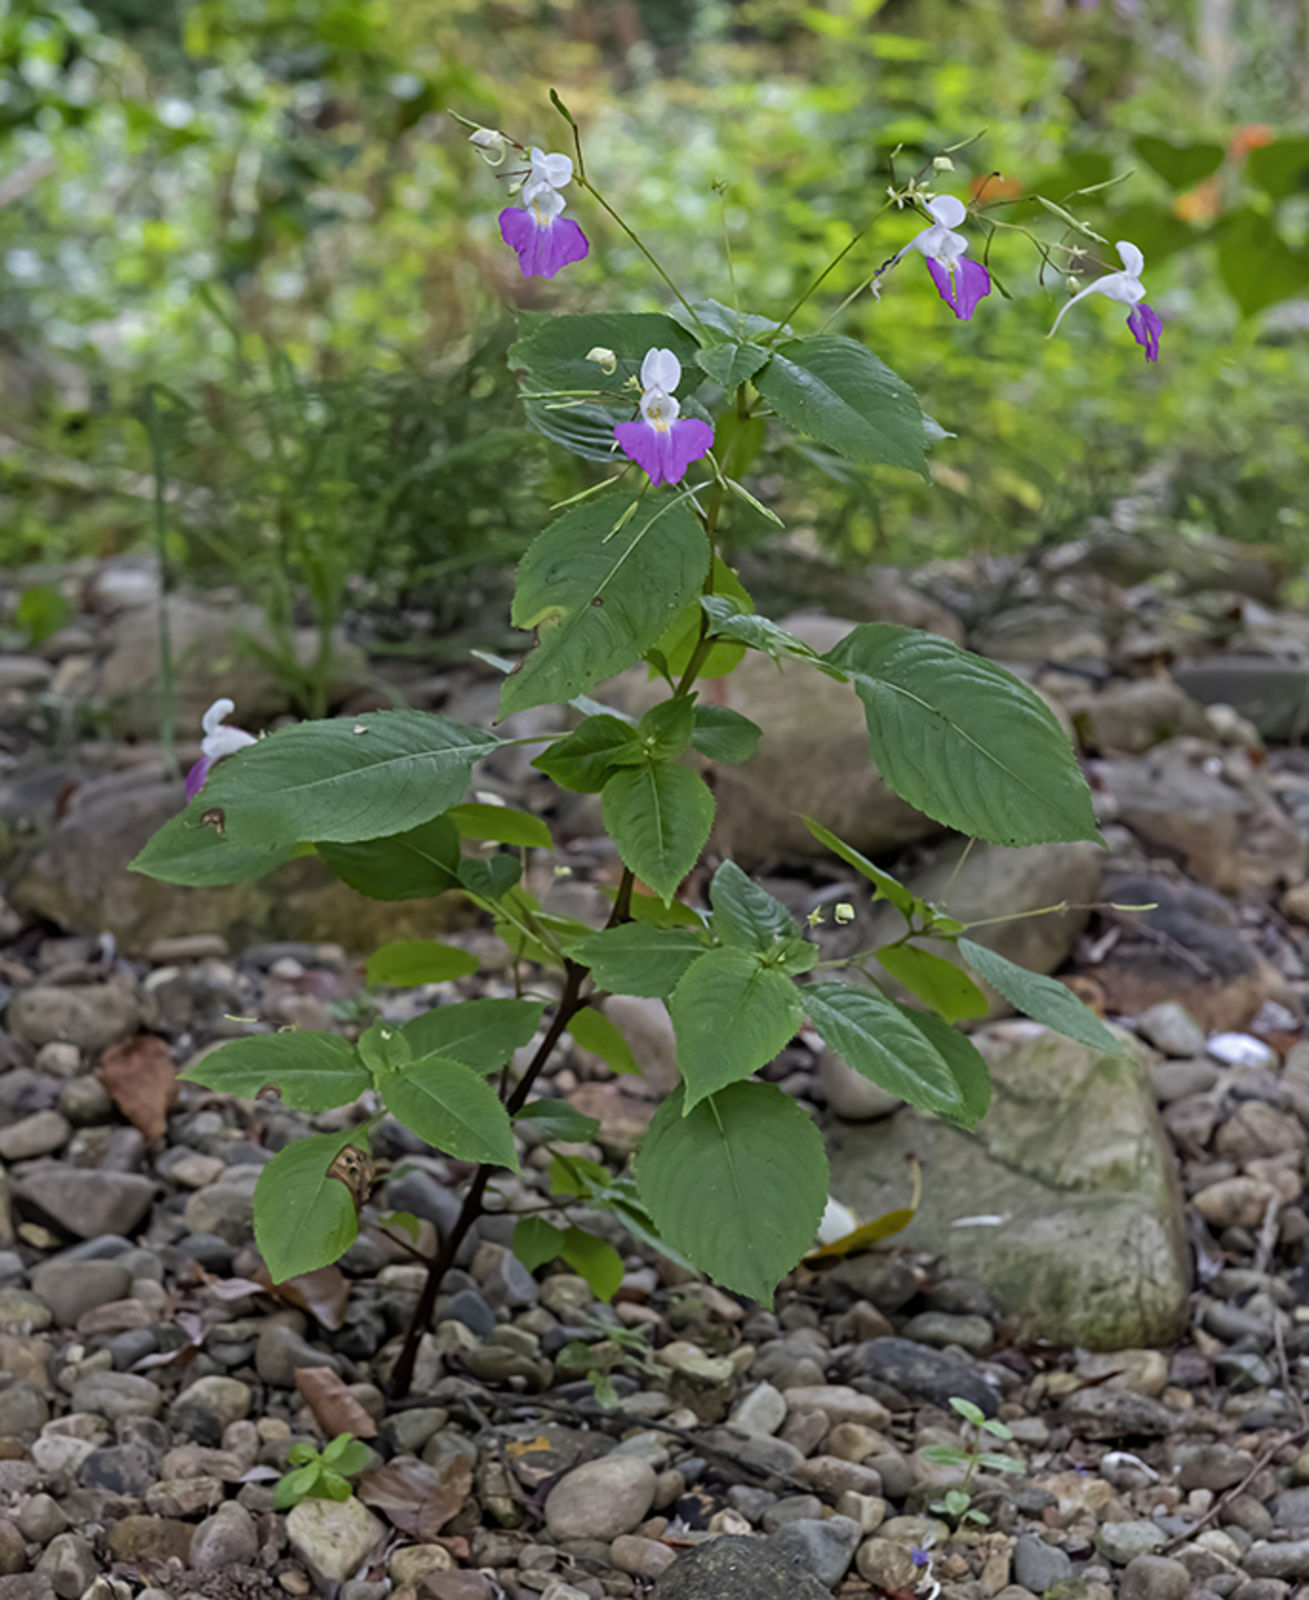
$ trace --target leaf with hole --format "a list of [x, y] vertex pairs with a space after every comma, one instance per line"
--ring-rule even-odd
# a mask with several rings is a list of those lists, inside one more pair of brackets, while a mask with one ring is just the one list
[[274, 1283], [319, 1269], [341, 1258], [358, 1234], [358, 1212], [353, 1193], [344, 1181], [328, 1173], [337, 1157], [350, 1145], [364, 1149], [365, 1132], [357, 1128], [341, 1133], [319, 1134], [296, 1140], [279, 1151], [260, 1171], [254, 1194], [254, 1238]]
[[315, 1112], [353, 1103], [372, 1084], [368, 1073], [361, 1064], [355, 1046], [337, 1035], [291, 1028], [283, 1032], [230, 1040], [188, 1066], [180, 1075], [181, 1080], [194, 1083], [218, 1093], [253, 1100], [269, 1087], [275, 1087], [284, 1105], [295, 1110]]

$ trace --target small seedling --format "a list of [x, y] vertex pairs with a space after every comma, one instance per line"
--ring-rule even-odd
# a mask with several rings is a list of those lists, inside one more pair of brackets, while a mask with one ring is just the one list
[[964, 1474], [961, 1483], [946, 1490], [942, 1498], [932, 1503], [930, 1510], [950, 1517], [959, 1525], [970, 1522], [980, 1525], [989, 1525], [990, 1517], [972, 1505], [972, 1487], [979, 1467], [1007, 1473], [1024, 1472], [1023, 1462], [1001, 1452], [982, 1449], [984, 1434], [1005, 1442], [1013, 1438], [1011, 1430], [1003, 1423], [986, 1417], [978, 1406], [956, 1395], [950, 1398], [949, 1405], [966, 1423], [962, 1445], [929, 1446], [921, 1452], [923, 1459], [937, 1465], [963, 1468]]
[[364, 1470], [372, 1459], [371, 1449], [346, 1431], [332, 1439], [320, 1453], [308, 1441], [301, 1441], [291, 1446], [287, 1456], [292, 1468], [279, 1480], [274, 1491], [275, 1504], [278, 1509], [288, 1509], [309, 1498], [327, 1498], [339, 1501], [347, 1499], [352, 1491], [348, 1479]]

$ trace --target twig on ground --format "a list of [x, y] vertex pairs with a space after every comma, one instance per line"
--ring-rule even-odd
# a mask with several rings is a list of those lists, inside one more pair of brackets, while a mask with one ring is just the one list
[[1309, 1425], [1270, 1443], [1255, 1460], [1250, 1470], [1242, 1480], [1222, 1494], [1205, 1513], [1192, 1524], [1167, 1542], [1159, 1552], [1165, 1555], [1189, 1541], [1215, 1519], [1228, 1504], [1247, 1489], [1256, 1477], [1280, 1451], [1290, 1445], [1299, 1443], [1309, 1436]]

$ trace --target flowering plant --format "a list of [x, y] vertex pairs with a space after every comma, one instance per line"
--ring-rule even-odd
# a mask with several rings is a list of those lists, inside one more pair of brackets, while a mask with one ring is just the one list
[[[355, 1120], [286, 1145], [262, 1170], [255, 1198], [256, 1238], [275, 1282], [336, 1260], [372, 1213], [370, 1135], [386, 1114], [473, 1170], [456, 1217], [425, 1257], [428, 1273], [408, 1332], [393, 1355], [392, 1388], [405, 1392], [446, 1272], [482, 1211], [495, 1172], [519, 1170], [516, 1133], [551, 1147], [552, 1222], [534, 1210], [518, 1223], [514, 1248], [531, 1269], [558, 1257], [611, 1297], [625, 1268], [613, 1246], [570, 1216], [608, 1210], [639, 1238], [762, 1302], [832, 1221], [822, 1138], [800, 1105], [758, 1075], [806, 1022], [852, 1068], [914, 1105], [971, 1128], [985, 1112], [990, 1091], [984, 1059], [953, 1023], [987, 1014], [986, 984], [1015, 1008], [1098, 1049], [1116, 1050], [1115, 1037], [1060, 984], [1013, 965], [814, 819], [805, 820], [816, 842], [852, 868], [905, 922], [893, 948], [824, 962], [812, 932], [729, 858], [717, 862], [705, 898], [686, 887], [712, 838], [715, 767], [749, 762], [766, 730], [700, 691], [752, 651], [850, 688], [866, 710], [869, 752], [889, 788], [942, 826], [1004, 846], [1098, 837], [1089, 793], [1063, 729], [1043, 701], [1003, 668], [933, 635], [883, 623], [859, 625], [822, 656], [759, 612], [719, 552], [720, 522], [735, 499], [771, 516], [741, 480], [765, 424], [804, 436], [854, 463], [927, 473], [928, 445], [941, 437], [907, 383], [856, 340], [792, 326], [831, 274], [832, 261], [781, 317], [686, 296], [588, 178], [578, 126], [555, 98], [574, 135], [571, 158], [474, 126], [473, 143], [520, 194], [499, 225], [525, 273], [552, 276], [590, 248], [559, 192], [572, 182], [634, 241], [673, 296], [666, 313], [522, 314], [511, 356], [529, 418], [547, 436], [609, 472], [547, 523], [518, 566], [511, 621], [533, 637], [518, 661], [504, 663], [499, 718], [557, 702], [579, 713], [570, 731], [539, 736], [534, 765], [562, 790], [595, 795], [622, 868], [603, 927], [548, 911], [522, 883], [524, 851], [554, 847], [543, 817], [466, 798], [476, 764], [509, 743], [503, 734], [412, 709], [295, 723], [259, 740], [222, 726], [230, 701], [212, 707], [185, 809], [146, 844], [136, 868], [176, 883], [217, 884], [256, 876], [309, 849], [352, 888], [385, 902], [457, 893], [488, 917], [517, 971], [515, 996], [442, 1004], [399, 1025], [377, 1020], [355, 1039], [298, 1030], [233, 1039], [187, 1070], [189, 1080], [243, 1098], [275, 1089], [287, 1106], [310, 1114], [357, 1105]], [[631, 1171], [619, 1176], [565, 1147], [595, 1137], [597, 1123], [540, 1089], [564, 1037], [630, 1071], [632, 1052], [603, 1007], [613, 994], [663, 1000], [675, 1035], [682, 1083], [660, 1104]], [[982, 259], [972, 260], [963, 201], [933, 192], [925, 177], [953, 168], [946, 152], [887, 199], [926, 218], [924, 230], [864, 280], [876, 292], [910, 251], [921, 254], [943, 299], [966, 321], [990, 292], [990, 241], [1003, 223], [974, 206]], [[416, 984], [468, 975], [477, 959], [446, 945], [387, 945], [368, 962], [372, 981]], [[640, 718], [590, 698], [599, 684], [641, 661], [666, 693]], [[1123, 270], [1084, 289], [1127, 303], [1150, 339], [1159, 333], [1140, 297], [1140, 253], [1120, 246]], [[1032, 235], [1045, 261], [1081, 262], [1084, 245], [1045, 244]], [[1043, 202], [1071, 233], [1101, 243], [1059, 204]]]

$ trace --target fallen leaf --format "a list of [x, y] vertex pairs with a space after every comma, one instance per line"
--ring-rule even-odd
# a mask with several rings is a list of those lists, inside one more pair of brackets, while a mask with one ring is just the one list
[[260, 1268], [263, 1292], [270, 1293], [287, 1303], [310, 1312], [325, 1330], [335, 1331], [343, 1327], [350, 1291], [349, 1282], [336, 1265], [329, 1266], [293, 1277], [274, 1286], [265, 1266]]
[[424, 1542], [436, 1542], [441, 1529], [462, 1509], [472, 1487], [472, 1464], [466, 1457], [458, 1456], [448, 1465], [444, 1472], [417, 1460], [395, 1462], [363, 1473], [355, 1482], [356, 1494], [366, 1505], [383, 1511], [398, 1530]]
[[309, 1407], [327, 1439], [331, 1439], [342, 1433], [349, 1432], [360, 1438], [372, 1438], [377, 1436], [378, 1429], [375, 1421], [334, 1370], [327, 1367], [303, 1367], [296, 1370], [296, 1388]]
[[167, 1130], [167, 1112], [176, 1103], [178, 1092], [177, 1072], [167, 1047], [162, 1040], [148, 1035], [137, 1035], [105, 1051], [97, 1072], [99, 1080], [118, 1108], [149, 1142], [162, 1138]]
[[172, 1365], [183, 1370], [194, 1360], [204, 1345], [208, 1331], [202, 1319], [193, 1312], [178, 1311], [173, 1319], [175, 1323], [187, 1337], [188, 1342], [179, 1348], [152, 1353], [139, 1359], [129, 1370], [139, 1372], [163, 1366]]

